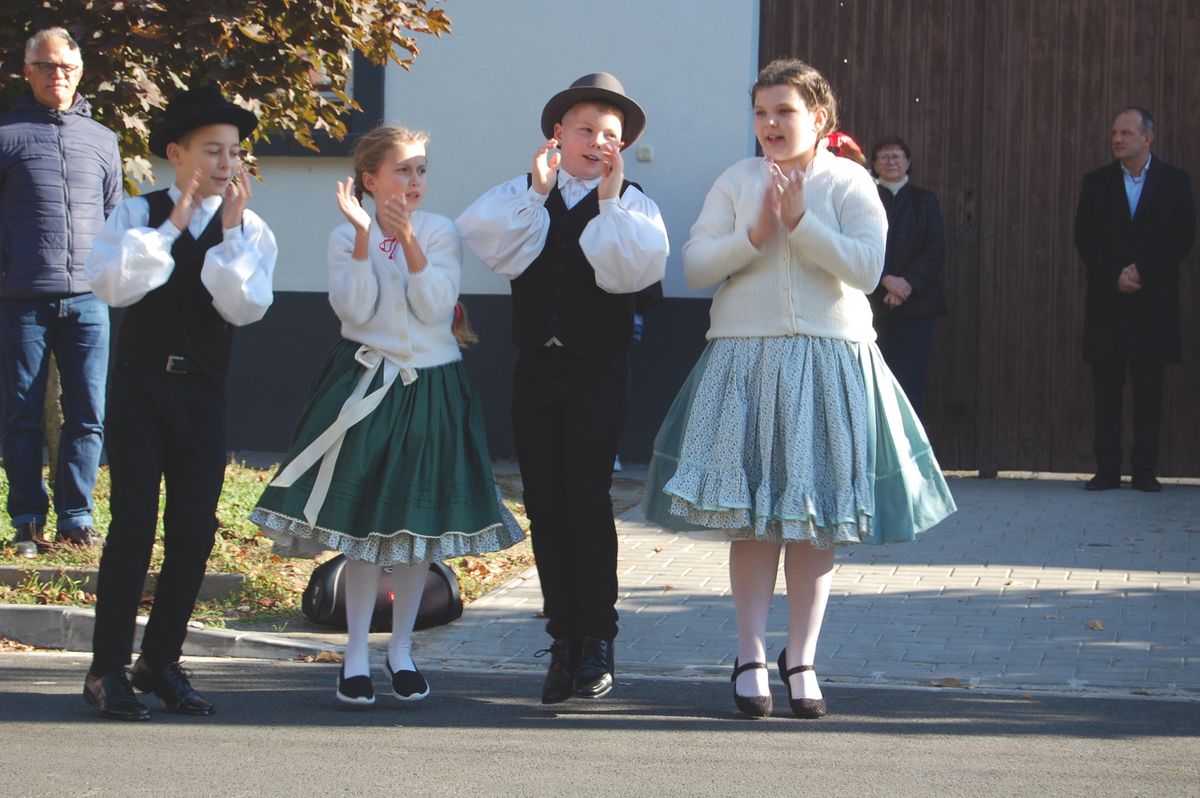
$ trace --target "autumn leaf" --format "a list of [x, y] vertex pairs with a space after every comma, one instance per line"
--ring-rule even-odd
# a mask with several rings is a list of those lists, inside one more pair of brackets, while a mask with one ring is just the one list
[[1102, 621], [1093, 619], [1089, 621], [1087, 625], [1090, 630], [1097, 631], [1105, 631], [1105, 626]]

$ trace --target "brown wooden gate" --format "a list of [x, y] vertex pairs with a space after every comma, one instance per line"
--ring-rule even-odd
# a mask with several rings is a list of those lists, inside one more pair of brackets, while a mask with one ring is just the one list
[[[913, 181], [936, 192], [944, 211], [947, 235], [946, 290], [951, 312], [938, 322], [927, 401], [928, 427], [943, 466], [950, 469], [1086, 472], [1092, 470], [1090, 373], [1081, 361], [1083, 269], [1073, 247], [1072, 224], [1082, 174], [1111, 160], [1108, 135], [1114, 113], [1131, 104], [1153, 111], [1160, 127], [1153, 152], [1197, 176], [1200, 163], [1200, 1], [1183, 0], [761, 0], [760, 62], [787, 55], [809, 61], [828, 77], [838, 95], [842, 127], [866, 148], [881, 135], [901, 134], [913, 148]], [[1160, 469], [1165, 476], [1200, 476], [1200, 436], [1197, 418], [1200, 372], [1200, 251], [1197, 247], [1186, 262], [1181, 287], [1184, 312], [1184, 364], [1169, 368]]]

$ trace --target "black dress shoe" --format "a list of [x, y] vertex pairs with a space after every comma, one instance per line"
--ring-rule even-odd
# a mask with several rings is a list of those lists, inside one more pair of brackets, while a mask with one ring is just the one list
[[1157, 493], [1162, 491], [1162, 487], [1158, 480], [1152, 476], [1134, 476], [1132, 479], [1132, 487], [1137, 490], [1145, 492], [1153, 492]]
[[767, 664], [762, 662], [752, 662], [739, 666], [735, 658], [734, 669], [731, 680], [734, 684], [733, 692], [736, 706], [745, 715], [756, 718], [767, 717], [773, 712], [773, 700], [771, 695], [761, 696], [742, 696], [737, 692], [736, 683], [737, 677], [743, 672], [754, 669], [769, 670]]
[[56, 543], [86, 548], [102, 544], [102, 539], [91, 526], [82, 526], [67, 530], [59, 530], [56, 534]]
[[577, 697], [595, 699], [605, 696], [614, 688], [614, 663], [613, 640], [592, 636], [585, 636], [582, 641], [579, 665], [575, 672], [574, 693]]
[[411, 670], [393, 671], [389, 659], [385, 657], [385, 668], [391, 682], [394, 696], [398, 699], [404, 701], [416, 701], [421, 700], [429, 696], [431, 691], [428, 683], [415, 667]]
[[143, 657], [139, 657], [132, 671], [132, 685], [144, 693], [153, 693], [163, 704], [167, 710], [176, 713], [197, 716], [206, 716], [214, 714], [216, 708], [201, 696], [190, 684], [189, 673], [176, 661], [160, 668], [154, 668]]
[[88, 704], [96, 707], [103, 716], [121, 720], [142, 721], [149, 719], [150, 709], [137, 698], [127, 676], [126, 670], [123, 666], [99, 677], [89, 672], [85, 678], [83, 697]]
[[41, 554], [52, 551], [55, 546], [44, 538], [43, 526], [31, 521], [16, 526], [16, 533], [11, 545], [18, 556], [25, 558], [34, 558]]
[[549, 652], [550, 660], [544, 682], [541, 700], [543, 704], [553, 704], [565, 701], [574, 695], [575, 675], [579, 660], [579, 644], [568, 638], [555, 638], [549, 648], [538, 651], [534, 656], [539, 658]]
[[359, 675], [348, 678], [344, 676], [344, 664], [339, 670], [336, 694], [336, 698], [343, 703], [365, 706], [373, 705], [375, 701], [375, 696], [370, 677], [366, 675]]
[[1104, 491], [1120, 488], [1120, 477], [1102, 474], [1097, 474], [1085, 483], [1085, 490], [1090, 491]]
[[790, 682], [790, 676], [797, 673], [815, 670], [813, 665], [802, 665], [788, 669], [786, 659], [786, 649], [780, 651], [778, 665], [780, 676], [787, 689], [791, 709], [796, 718], [807, 719], [817, 719], [827, 715], [827, 705], [825, 699], [793, 698]]

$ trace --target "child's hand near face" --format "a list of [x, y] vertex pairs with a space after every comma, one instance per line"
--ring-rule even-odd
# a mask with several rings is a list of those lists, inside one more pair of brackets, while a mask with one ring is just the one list
[[403, 195], [399, 194], [387, 198], [382, 204], [377, 205], [376, 217], [384, 233], [401, 241], [410, 241], [413, 236], [411, 221], [406, 199]]
[[231, 180], [226, 187], [222, 204], [222, 222], [225, 229], [240, 227], [242, 223], [242, 215], [252, 194], [249, 181], [244, 167], [240, 167], [235, 176], [235, 180]]
[[535, 154], [531, 174], [532, 186], [537, 193], [544, 195], [548, 195], [554, 186], [561, 155], [557, 150], [558, 140], [550, 137]]
[[616, 143], [608, 143], [601, 148], [604, 160], [601, 165], [602, 179], [597, 188], [598, 198], [602, 200], [618, 198], [623, 180], [623, 159], [620, 149], [620, 145]]
[[354, 191], [354, 177], [349, 177], [343, 182], [338, 180], [337, 187], [337, 200], [339, 208], [348, 221], [354, 226], [357, 232], [365, 235], [369, 232], [370, 224], [370, 217], [368, 213], [362, 206]]
[[197, 168], [184, 188], [181, 196], [175, 205], [169, 217], [169, 221], [180, 231], [186, 231], [195, 211], [199, 204], [199, 200], [195, 196], [202, 178], [202, 172]]

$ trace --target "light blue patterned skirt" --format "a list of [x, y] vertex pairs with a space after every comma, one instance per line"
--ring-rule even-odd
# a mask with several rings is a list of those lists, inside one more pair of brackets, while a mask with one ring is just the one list
[[759, 539], [786, 542], [808, 541], [820, 548], [847, 544], [909, 541], [957, 509], [920, 422], [875, 345], [832, 339], [795, 336], [762, 338], [723, 338], [710, 342], [675, 399], [657, 435], [643, 507], [648, 519], [670, 529], [732, 539]]

